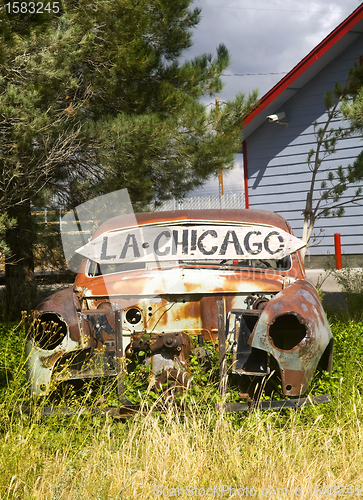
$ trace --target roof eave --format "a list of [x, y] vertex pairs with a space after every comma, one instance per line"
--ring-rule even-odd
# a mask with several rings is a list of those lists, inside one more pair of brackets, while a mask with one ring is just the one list
[[326, 66], [341, 53], [358, 37], [363, 33], [363, 4], [362, 4], [337, 27], [266, 94], [261, 99], [254, 109], [244, 118], [243, 136], [244, 140], [266, 121], [266, 116], [277, 112], [282, 105], [286, 102], [322, 70]]

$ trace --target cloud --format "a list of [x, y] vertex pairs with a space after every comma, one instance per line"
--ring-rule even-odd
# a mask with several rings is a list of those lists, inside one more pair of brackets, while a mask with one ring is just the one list
[[341, 2], [329, 0], [314, 0], [298, 3], [294, 0], [275, 0], [272, 5], [271, 0], [262, 0], [257, 3], [251, 0], [198, 0], [191, 6], [202, 8], [201, 21], [193, 34], [193, 47], [185, 55], [186, 59], [202, 53], [214, 53], [219, 43], [224, 43], [230, 52], [232, 62], [224, 77], [225, 87], [219, 97], [223, 100], [231, 99], [239, 92], [248, 92], [257, 87], [262, 95], [275, 85], [283, 76], [282, 72], [288, 72], [359, 5], [358, 0], [345, 0], [343, 7]]

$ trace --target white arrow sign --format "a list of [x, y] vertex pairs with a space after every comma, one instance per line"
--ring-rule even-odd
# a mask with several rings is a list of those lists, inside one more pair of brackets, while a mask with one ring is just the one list
[[187, 225], [166, 225], [162, 226], [154, 225], [115, 230], [104, 233], [80, 248], [76, 252], [100, 264], [177, 260], [185, 261], [190, 260], [243, 259], [280, 259], [296, 251], [307, 244], [303, 241], [280, 229], [272, 226], [242, 225], [197, 224], [193, 222]]

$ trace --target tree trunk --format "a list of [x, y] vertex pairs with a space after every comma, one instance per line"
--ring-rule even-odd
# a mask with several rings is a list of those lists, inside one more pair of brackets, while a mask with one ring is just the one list
[[5, 274], [6, 282], [3, 306], [3, 319], [7, 321], [16, 320], [21, 317], [21, 312], [32, 308], [36, 299], [36, 288], [34, 270], [34, 262], [33, 247], [36, 235], [34, 224], [31, 214], [30, 202], [29, 202], [8, 209], [8, 215], [16, 219], [17, 225], [13, 228], [8, 230], [6, 234], [6, 241], [10, 250], [10, 254], [5, 263]]
[[302, 239], [304, 241], [308, 244], [300, 250], [300, 254], [303, 262], [304, 263], [305, 258], [307, 250], [309, 246], [309, 242], [312, 230], [314, 226], [314, 220], [312, 217], [312, 191], [308, 191], [306, 199], [306, 203], [304, 212], [304, 219]]

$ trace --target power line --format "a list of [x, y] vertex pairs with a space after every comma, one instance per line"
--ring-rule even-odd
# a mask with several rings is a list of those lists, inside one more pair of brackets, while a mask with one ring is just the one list
[[276, 75], [284, 75], [288, 73], [286, 72], [273, 72], [269, 73], [252, 73], [238, 74], [234, 73], [230, 74], [225, 74], [221, 75], [224, 77], [233, 76], [257, 76]]
[[334, 13], [341, 14], [348, 14], [352, 11], [325, 11], [307, 10], [285, 9], [278, 9], [264, 8], [242, 7], [230, 7], [226, 6], [208, 5], [200, 5], [196, 7], [205, 8], [230, 9], [239, 10], [249, 10], [264, 11], [287, 12], [311, 13], [328, 14]]

